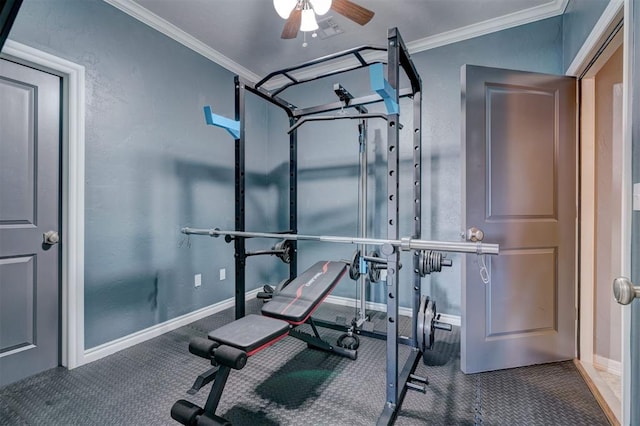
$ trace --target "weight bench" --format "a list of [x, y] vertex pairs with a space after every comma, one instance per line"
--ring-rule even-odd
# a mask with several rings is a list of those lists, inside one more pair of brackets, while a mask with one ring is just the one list
[[[188, 393], [193, 394], [209, 382], [214, 381], [204, 409], [186, 400], [179, 400], [172, 406], [171, 417], [182, 424], [190, 426], [217, 425], [227, 425], [231, 423], [215, 414], [215, 413], [231, 369], [240, 370], [245, 366], [249, 357], [270, 346], [288, 335], [306, 342], [308, 347], [331, 352], [354, 360], [358, 357], [356, 351], [329, 344], [320, 337], [311, 316], [324, 299], [329, 295], [345, 273], [347, 265], [343, 262], [321, 261], [312, 266], [281, 289], [262, 309], [262, 315], [250, 314], [210, 332], [207, 339], [199, 338], [192, 339], [189, 345], [189, 352], [209, 360], [214, 367], [199, 376]], [[294, 329], [304, 323], [309, 324], [313, 334]]]

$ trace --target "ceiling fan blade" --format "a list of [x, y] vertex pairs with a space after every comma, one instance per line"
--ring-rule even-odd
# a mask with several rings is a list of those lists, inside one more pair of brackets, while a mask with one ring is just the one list
[[375, 13], [372, 11], [356, 4], [349, 0], [333, 0], [332, 3], [331, 9], [338, 13], [359, 24], [364, 25], [368, 23], [373, 17]]
[[281, 36], [282, 39], [296, 39], [300, 26], [301, 22], [301, 10], [297, 8], [294, 8], [291, 13], [289, 17], [285, 23]]

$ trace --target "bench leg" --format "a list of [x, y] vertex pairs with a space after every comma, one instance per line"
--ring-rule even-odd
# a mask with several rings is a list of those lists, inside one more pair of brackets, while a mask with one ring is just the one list
[[219, 369], [220, 368], [216, 366], [199, 375], [192, 386], [187, 392], [188, 394], [193, 395], [197, 393], [201, 388], [209, 383], [214, 380]]
[[214, 415], [220, 401], [221, 397], [223, 391], [230, 373], [231, 369], [230, 367], [224, 365], [220, 365], [218, 370], [216, 374], [215, 380], [213, 384], [205, 405], [204, 410], [206, 414]]
[[313, 321], [310, 317], [307, 323], [311, 326], [314, 336], [298, 330], [292, 330], [289, 332], [289, 336], [299, 339], [307, 343], [309, 347], [333, 353], [353, 360], [357, 360], [357, 351], [332, 345], [322, 339], [319, 334]]

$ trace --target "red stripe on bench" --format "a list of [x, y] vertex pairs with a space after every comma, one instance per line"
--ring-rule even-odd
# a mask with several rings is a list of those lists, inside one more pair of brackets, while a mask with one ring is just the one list
[[287, 332], [266, 343], [259, 347], [247, 353], [248, 358], [249, 357], [266, 348], [272, 345], [285, 337], [289, 334], [288, 330]]
[[[326, 295], [315, 305], [307, 316], [302, 320], [297, 322], [284, 320], [290, 324], [296, 326], [300, 325], [306, 322], [324, 301], [332, 292], [335, 287], [344, 275], [346, 271], [346, 267], [343, 268], [341, 273], [336, 279], [330, 289], [328, 290]], [[326, 274], [328, 267], [329, 261], [323, 266], [323, 270]]]

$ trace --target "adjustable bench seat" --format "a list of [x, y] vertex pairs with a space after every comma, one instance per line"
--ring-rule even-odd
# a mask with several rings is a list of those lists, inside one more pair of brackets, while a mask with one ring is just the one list
[[225, 345], [234, 347], [245, 352], [250, 356], [256, 353], [279, 340], [287, 335], [290, 327], [288, 323], [284, 321], [259, 315], [250, 314], [212, 331], [207, 335], [209, 339]]
[[299, 325], [305, 322], [320, 304], [331, 292], [343, 276], [346, 270], [345, 262], [327, 261], [319, 261], [293, 280], [262, 307], [262, 315], [283, 320], [293, 325]]

